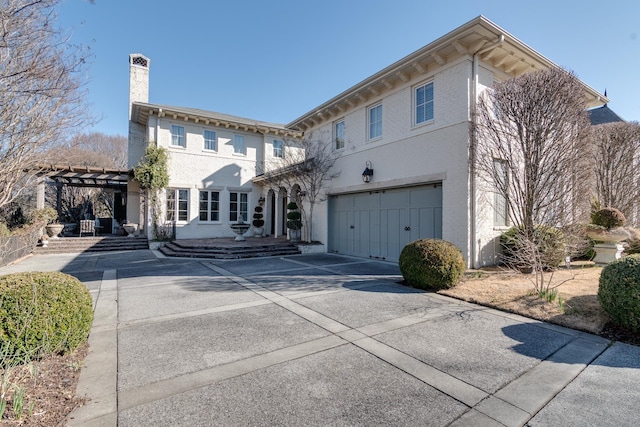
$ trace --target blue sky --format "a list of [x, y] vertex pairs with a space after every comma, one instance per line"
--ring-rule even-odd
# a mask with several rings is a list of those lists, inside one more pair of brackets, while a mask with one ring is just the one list
[[209, 110], [275, 123], [288, 123], [367, 77], [479, 15], [483, 15], [557, 64], [574, 71], [585, 83], [602, 93], [606, 88], [611, 108], [625, 119], [640, 121], [640, 2], [636, 0], [540, 0], [525, 3], [512, 0], [461, 0], [438, 2], [423, 0], [328, 0], [309, 2], [302, 0], [181, 0], [95, 0], [95, 5], [83, 0], [63, 0], [59, 13], [59, 25], [71, 34], [71, 41], [89, 46], [94, 57], [87, 74], [88, 99], [92, 114], [101, 120], [90, 131], [127, 136], [128, 54], [141, 53], [150, 58], [150, 102]]

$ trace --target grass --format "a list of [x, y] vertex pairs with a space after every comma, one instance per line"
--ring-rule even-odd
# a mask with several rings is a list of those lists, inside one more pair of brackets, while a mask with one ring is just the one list
[[556, 288], [551, 287], [547, 292], [537, 293], [528, 275], [493, 267], [469, 273], [461, 284], [453, 288], [440, 291], [441, 294], [529, 317], [596, 334], [604, 334], [610, 317], [602, 310], [597, 299], [598, 283], [602, 267], [560, 269], [554, 273], [553, 282], [560, 285]]

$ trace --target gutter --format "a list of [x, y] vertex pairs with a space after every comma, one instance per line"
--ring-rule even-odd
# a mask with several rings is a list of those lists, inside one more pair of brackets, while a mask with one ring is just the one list
[[479, 250], [476, 237], [477, 227], [477, 221], [476, 214], [477, 210], [476, 183], [476, 154], [477, 134], [476, 129], [477, 125], [476, 112], [476, 108], [478, 92], [478, 68], [479, 56], [488, 51], [500, 46], [504, 43], [505, 38], [504, 34], [500, 34], [498, 40], [492, 44], [482, 48], [474, 53], [472, 61], [472, 75], [473, 79], [472, 83], [471, 108], [471, 120], [472, 126], [469, 150], [469, 185], [471, 200], [468, 219], [470, 227], [468, 240], [469, 250], [469, 254], [468, 267], [477, 267], [477, 262], [476, 257]]

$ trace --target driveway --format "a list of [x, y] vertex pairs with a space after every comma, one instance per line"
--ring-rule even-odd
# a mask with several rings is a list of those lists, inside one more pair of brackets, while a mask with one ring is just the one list
[[76, 276], [88, 286], [95, 301], [95, 317], [90, 339], [91, 350], [81, 374], [77, 394], [89, 396], [92, 401], [72, 414], [71, 426], [112, 426], [309, 425], [539, 426], [636, 425], [640, 422], [640, 347], [612, 343], [599, 337], [402, 286], [397, 264], [328, 254], [222, 261], [165, 258], [153, 250], [114, 253], [36, 256], [0, 270], [0, 274], [24, 270], [60, 270]]

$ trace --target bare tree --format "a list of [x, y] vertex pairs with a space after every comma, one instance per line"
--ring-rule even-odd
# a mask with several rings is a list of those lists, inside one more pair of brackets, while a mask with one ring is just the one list
[[575, 220], [580, 211], [576, 207], [584, 198], [584, 194], [575, 194], [576, 187], [585, 181], [590, 169], [585, 166], [584, 153], [587, 148], [586, 137], [589, 124], [586, 111], [584, 88], [574, 74], [563, 69], [554, 68], [546, 70], [531, 72], [497, 84], [491, 89], [485, 91], [478, 103], [476, 121], [477, 141], [475, 149], [476, 169], [480, 178], [485, 180], [491, 188], [503, 197], [511, 224], [522, 227], [525, 235], [532, 240], [535, 224], [561, 225]]
[[56, 164], [79, 166], [91, 166], [100, 167], [108, 169], [117, 169], [122, 170], [127, 169], [127, 146], [128, 142], [126, 137], [118, 135], [107, 135], [103, 133], [94, 132], [87, 134], [78, 134], [72, 138], [62, 146], [58, 147], [50, 153], [48, 157]]
[[85, 67], [88, 55], [82, 48], [70, 44], [64, 33], [55, 26], [56, 17], [55, 9], [61, 0], [0, 0], [0, 183], [0, 207], [7, 204], [34, 182], [38, 171], [37, 164], [47, 163], [46, 152], [76, 130], [88, 123], [83, 95], [81, 73]]
[[639, 163], [640, 159], [640, 125], [636, 122], [616, 122], [595, 126], [592, 130], [596, 197], [602, 206], [608, 206], [618, 208], [629, 219], [637, 223], [637, 210], [640, 203], [640, 192], [637, 187], [640, 182]]
[[294, 187], [300, 189], [291, 194], [299, 208], [306, 227], [302, 227], [306, 236], [304, 240], [311, 241], [313, 237], [313, 216], [315, 205], [326, 200], [328, 186], [331, 180], [339, 175], [339, 171], [334, 170], [335, 163], [340, 156], [340, 152], [333, 149], [333, 144], [328, 138], [316, 137], [311, 132], [303, 141], [287, 141], [288, 148], [282, 158], [276, 158], [265, 167], [266, 171], [263, 176], [268, 186], [275, 189], [283, 187], [291, 191]]

